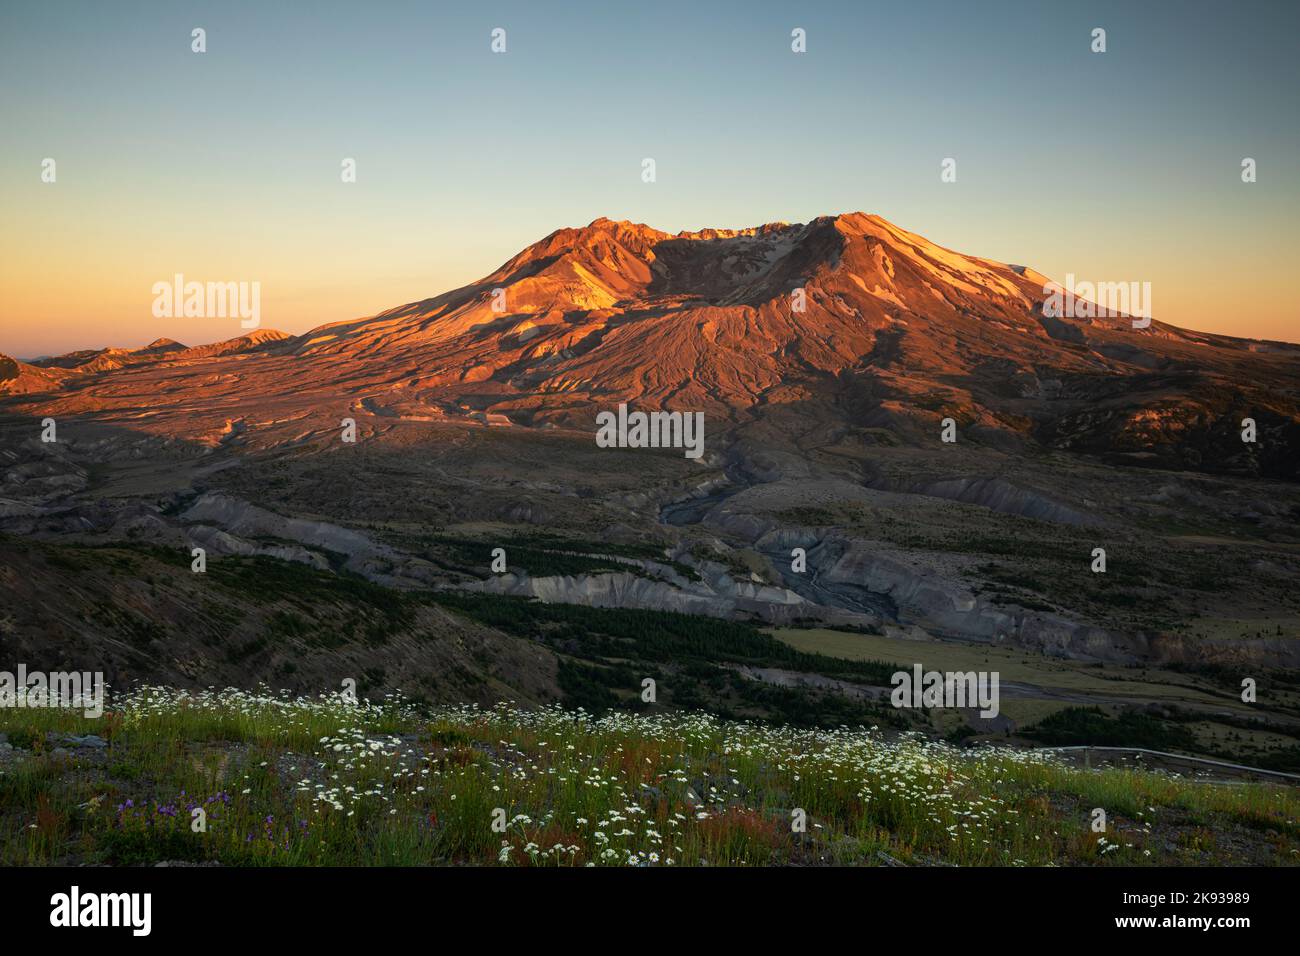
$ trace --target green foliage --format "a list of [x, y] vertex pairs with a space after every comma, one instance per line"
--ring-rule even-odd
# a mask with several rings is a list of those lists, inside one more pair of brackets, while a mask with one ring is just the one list
[[640, 682], [643, 677], [667, 674], [660, 682], [660, 705], [707, 710], [720, 715], [776, 720], [800, 726], [830, 726], [857, 722], [895, 723], [903, 719], [891, 708], [836, 693], [805, 688], [791, 689], [739, 675], [737, 667], [766, 668], [834, 676], [847, 681], [875, 685], [887, 684], [899, 666], [879, 661], [857, 661], [801, 652], [750, 624], [674, 613], [635, 609], [609, 609], [537, 602], [521, 597], [442, 591], [431, 594], [434, 601], [491, 627], [550, 645], [560, 657], [558, 679], [567, 704], [599, 714], [610, 708], [641, 710]]
[[1195, 737], [1184, 727], [1134, 711], [1125, 711], [1117, 717], [1110, 717], [1098, 707], [1071, 707], [1053, 713], [1021, 734], [1048, 745], [1059, 746], [1089, 745], [1094, 746], [1139, 747], [1157, 750], [1196, 752]]
[[636, 609], [610, 609], [538, 602], [521, 597], [442, 591], [432, 594], [435, 601], [488, 625], [520, 636], [539, 639], [585, 656], [627, 656], [644, 661], [663, 662], [695, 660], [739, 663], [855, 677], [871, 683], [887, 684], [897, 666], [877, 661], [854, 661], [798, 651], [750, 624], [676, 613]]
[[[571, 576], [618, 571], [638, 571], [633, 567], [613, 560], [566, 553], [518, 544], [510, 541], [505, 546], [508, 569], [525, 571], [534, 577], [559, 576]], [[455, 564], [482, 578], [489, 577], [493, 549], [501, 545], [474, 539], [439, 536], [430, 539], [432, 548], [429, 556], [435, 558], [441, 554], [449, 554]]]

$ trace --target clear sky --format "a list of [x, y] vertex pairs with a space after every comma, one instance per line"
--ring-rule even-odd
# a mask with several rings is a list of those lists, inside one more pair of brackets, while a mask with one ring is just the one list
[[[296, 332], [437, 294], [480, 277], [547, 232], [609, 215], [669, 230], [744, 226], [856, 210], [873, 212], [956, 251], [1029, 265], [1057, 280], [1151, 281], [1155, 317], [1191, 328], [1300, 342], [1300, 321], [1292, 294], [1299, 243], [1300, 4], [1288, 2], [866, 2], [434, 2], [0, 2], [0, 7], [0, 352], [24, 356], [108, 345], [136, 347], [164, 335], [192, 345], [241, 335], [237, 319], [155, 319], [152, 284], [171, 279], [261, 282], [262, 326]], [[1258, 160], [1258, 182], [1241, 182], [1242, 157]], [[1090, 52], [1092, 28], [1107, 29], [1107, 53]], [[957, 159], [957, 183], [940, 182], [940, 162]], [[357, 183], [340, 182], [343, 158], [357, 159]], [[207, 53], [191, 53], [192, 28], [207, 30]], [[490, 52], [492, 28], [506, 29], [507, 53]], [[807, 30], [807, 53], [791, 53], [792, 28]], [[641, 182], [642, 158], [656, 159], [657, 182]], [[57, 182], [41, 182], [43, 158], [57, 160]]]

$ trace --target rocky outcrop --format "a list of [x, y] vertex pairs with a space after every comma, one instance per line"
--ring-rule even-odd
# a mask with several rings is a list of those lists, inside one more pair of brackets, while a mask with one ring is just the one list
[[729, 619], [738, 618], [754, 619], [773, 624], [789, 624], [801, 621], [818, 621], [830, 624], [854, 624], [865, 626], [875, 622], [870, 617], [841, 609], [820, 607], [785, 588], [736, 581], [729, 577], [715, 578], [712, 585], [702, 583], [680, 586], [626, 572], [587, 575], [532, 577], [524, 573], [506, 573], [469, 585], [469, 589], [489, 593], [533, 597], [549, 603], [565, 603], [608, 608], [639, 608]]
[[1055, 500], [1040, 492], [1020, 487], [999, 478], [983, 478], [974, 477], [931, 481], [923, 480], [897, 481], [879, 480], [870, 487], [902, 493], [931, 496], [980, 506], [998, 512], [1046, 521], [1084, 527], [1100, 526], [1104, 523], [1102, 519], [1083, 510]]
[[321, 570], [327, 570], [329, 566], [328, 560], [322, 555], [301, 546], [291, 545], [262, 545], [245, 540], [210, 526], [197, 525], [188, 529], [191, 542], [203, 548], [210, 554], [223, 554], [249, 556], [261, 555], [283, 560], [307, 564]]
[[199, 496], [180, 516], [187, 522], [212, 522], [228, 532], [242, 537], [286, 539], [345, 555], [351, 560], [377, 556], [396, 557], [394, 549], [374, 541], [362, 533], [327, 522], [285, 517], [224, 494], [210, 493]]

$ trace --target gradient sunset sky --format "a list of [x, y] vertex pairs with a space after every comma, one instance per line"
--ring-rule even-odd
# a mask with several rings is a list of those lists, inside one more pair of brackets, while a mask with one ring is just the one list
[[[421, 299], [477, 279], [552, 230], [609, 215], [671, 231], [789, 221], [854, 210], [873, 212], [956, 251], [1030, 266], [1057, 280], [1150, 281], [1154, 316], [1188, 328], [1300, 342], [1294, 283], [1300, 203], [1298, 123], [1300, 4], [1277, 2], [814, 2], [476, 3], [6, 2], [0, 12], [0, 352], [23, 357], [111, 345], [135, 348], [164, 335], [192, 345], [241, 335], [238, 319], [155, 319], [152, 284], [172, 279], [261, 282], [262, 326], [294, 333]], [[508, 53], [489, 51], [492, 28], [507, 29]], [[1242, 157], [1258, 160], [1258, 183], [1241, 182]], [[1093, 27], [1107, 29], [1107, 53], [1089, 52]], [[340, 182], [342, 158], [357, 159], [358, 182]], [[208, 53], [191, 53], [192, 28], [206, 28]], [[790, 52], [792, 28], [807, 30], [807, 54]], [[944, 157], [957, 159], [957, 183], [939, 181]], [[642, 158], [656, 159], [658, 182], [641, 182]], [[57, 160], [57, 183], [41, 183], [43, 158]]]

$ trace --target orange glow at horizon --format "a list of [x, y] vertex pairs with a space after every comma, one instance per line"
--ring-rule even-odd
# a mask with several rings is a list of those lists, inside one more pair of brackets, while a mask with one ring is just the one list
[[[387, 236], [367, 252], [364, 246], [337, 247], [327, 236], [298, 229], [281, 250], [271, 238], [220, 248], [216, 237], [194, 244], [183, 254], [145, 237], [96, 235], [92, 232], [38, 234], [22, 247], [6, 241], [0, 268], [0, 353], [26, 358], [104, 347], [138, 348], [160, 337], [194, 346], [244, 335], [238, 318], [157, 318], [152, 314], [153, 286], [179, 272], [192, 281], [257, 281], [261, 287], [261, 327], [299, 334], [324, 324], [368, 316], [476, 281], [546, 232], [524, 237], [518, 228], [510, 238], [481, 236], [453, 247], [433, 236], [421, 239], [442, 254], [420, 256]], [[1253, 338], [1300, 342], [1284, 247], [1275, 246], [1271, 262], [1267, 245], [1232, 257], [1210, 246], [1201, 260], [1154, 263], [1147, 259], [1144, 275], [1122, 267], [1123, 251], [1079, 256], [1097, 264], [1092, 270], [1067, 263], [1058, 271], [1028, 256], [1014, 260], [1061, 282], [1067, 270], [1091, 281], [1151, 281], [1154, 318], [1183, 328]], [[938, 241], [959, 252], [988, 256], [987, 250]], [[1253, 275], [1248, 295], [1229, 277]], [[670, 224], [650, 222], [652, 226], [676, 232]]]

